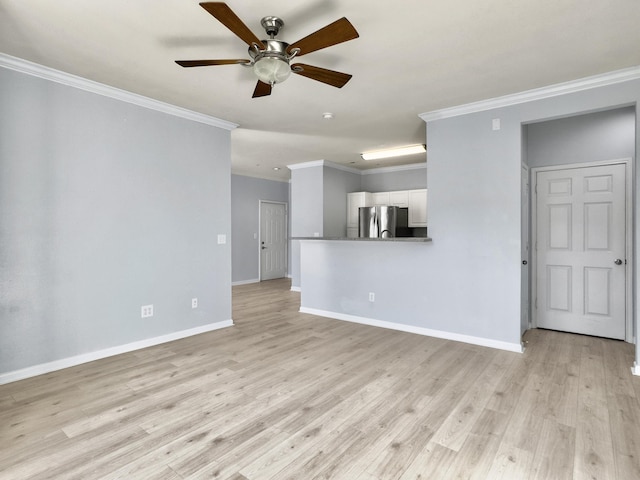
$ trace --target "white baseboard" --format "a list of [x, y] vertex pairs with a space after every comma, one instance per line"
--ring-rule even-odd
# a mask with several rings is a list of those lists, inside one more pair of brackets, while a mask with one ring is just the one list
[[227, 327], [233, 326], [233, 320], [227, 320], [185, 330], [176, 332], [127, 344], [87, 353], [54, 361], [0, 374], [0, 385], [71, 367], [108, 357], [137, 350], [207, 332]]
[[637, 363], [639, 362], [634, 362], [634, 364], [632, 368], [631, 369], [633, 375], [640, 376], [640, 364]]
[[295, 286], [291, 286], [290, 290], [296, 292], [301, 292], [301, 287]]
[[232, 282], [232, 286], [242, 285], [247, 284], [259, 283], [261, 279], [257, 278], [255, 279], [244, 280], [240, 281]]
[[505, 342], [484, 338], [425, 328], [362, 317], [314, 309], [305, 307], [301, 307], [299, 311], [305, 313], [367, 325], [422, 335], [450, 340], [519, 353], [523, 353], [524, 349], [520, 343], [513, 343]]

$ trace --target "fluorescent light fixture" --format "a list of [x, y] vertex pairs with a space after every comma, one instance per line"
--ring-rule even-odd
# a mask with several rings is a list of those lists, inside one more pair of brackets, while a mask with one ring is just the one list
[[402, 147], [381, 150], [363, 153], [361, 155], [364, 160], [374, 160], [402, 156], [417, 154], [426, 152], [426, 145], [422, 144], [414, 145]]

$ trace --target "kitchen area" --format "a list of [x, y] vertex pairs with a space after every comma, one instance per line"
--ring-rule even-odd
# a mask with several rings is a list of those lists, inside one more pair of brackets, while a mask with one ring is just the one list
[[337, 235], [321, 235], [317, 232], [310, 236], [294, 236], [292, 240], [352, 240], [369, 241], [373, 240], [388, 241], [429, 241], [427, 233], [427, 189], [407, 190], [383, 192], [371, 192], [363, 191], [346, 193], [346, 229]]
[[347, 194], [347, 223], [346, 234], [347, 238], [379, 238], [383, 239], [402, 238], [427, 238], [427, 189], [404, 190], [384, 192], [352, 192]]
[[[386, 203], [386, 197], [399, 208], [407, 208], [407, 228], [417, 229], [415, 239], [423, 243], [428, 240], [426, 236], [427, 222], [427, 175], [426, 162], [391, 171], [384, 169], [367, 172], [351, 169], [325, 161], [315, 161], [288, 166], [291, 171], [290, 194], [290, 235], [289, 264], [293, 290], [301, 290], [300, 250], [303, 242], [333, 242], [354, 241], [359, 244], [363, 243], [358, 235], [360, 207], [370, 207]], [[412, 210], [411, 217], [412, 227], [409, 227], [409, 210]], [[390, 239], [374, 240], [390, 243]], [[409, 202], [413, 202], [414, 208], [409, 209]], [[419, 200], [422, 195], [424, 203]]]

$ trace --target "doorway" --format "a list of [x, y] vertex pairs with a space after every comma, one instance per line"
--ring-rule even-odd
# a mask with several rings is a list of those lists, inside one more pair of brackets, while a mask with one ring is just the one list
[[287, 272], [287, 204], [278, 202], [260, 201], [260, 240], [259, 244], [260, 252], [260, 280], [262, 281], [285, 277]]
[[630, 161], [616, 161], [605, 163], [533, 168], [533, 207], [534, 277], [532, 284], [534, 291], [534, 319], [537, 327], [631, 341], [630, 286], [631, 282], [630, 243], [631, 222]]

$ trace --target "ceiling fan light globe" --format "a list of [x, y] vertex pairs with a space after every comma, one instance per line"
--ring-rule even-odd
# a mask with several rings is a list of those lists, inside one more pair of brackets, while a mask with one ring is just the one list
[[263, 57], [256, 61], [253, 67], [254, 72], [261, 82], [271, 85], [285, 81], [290, 76], [291, 70], [288, 62], [276, 57]]

